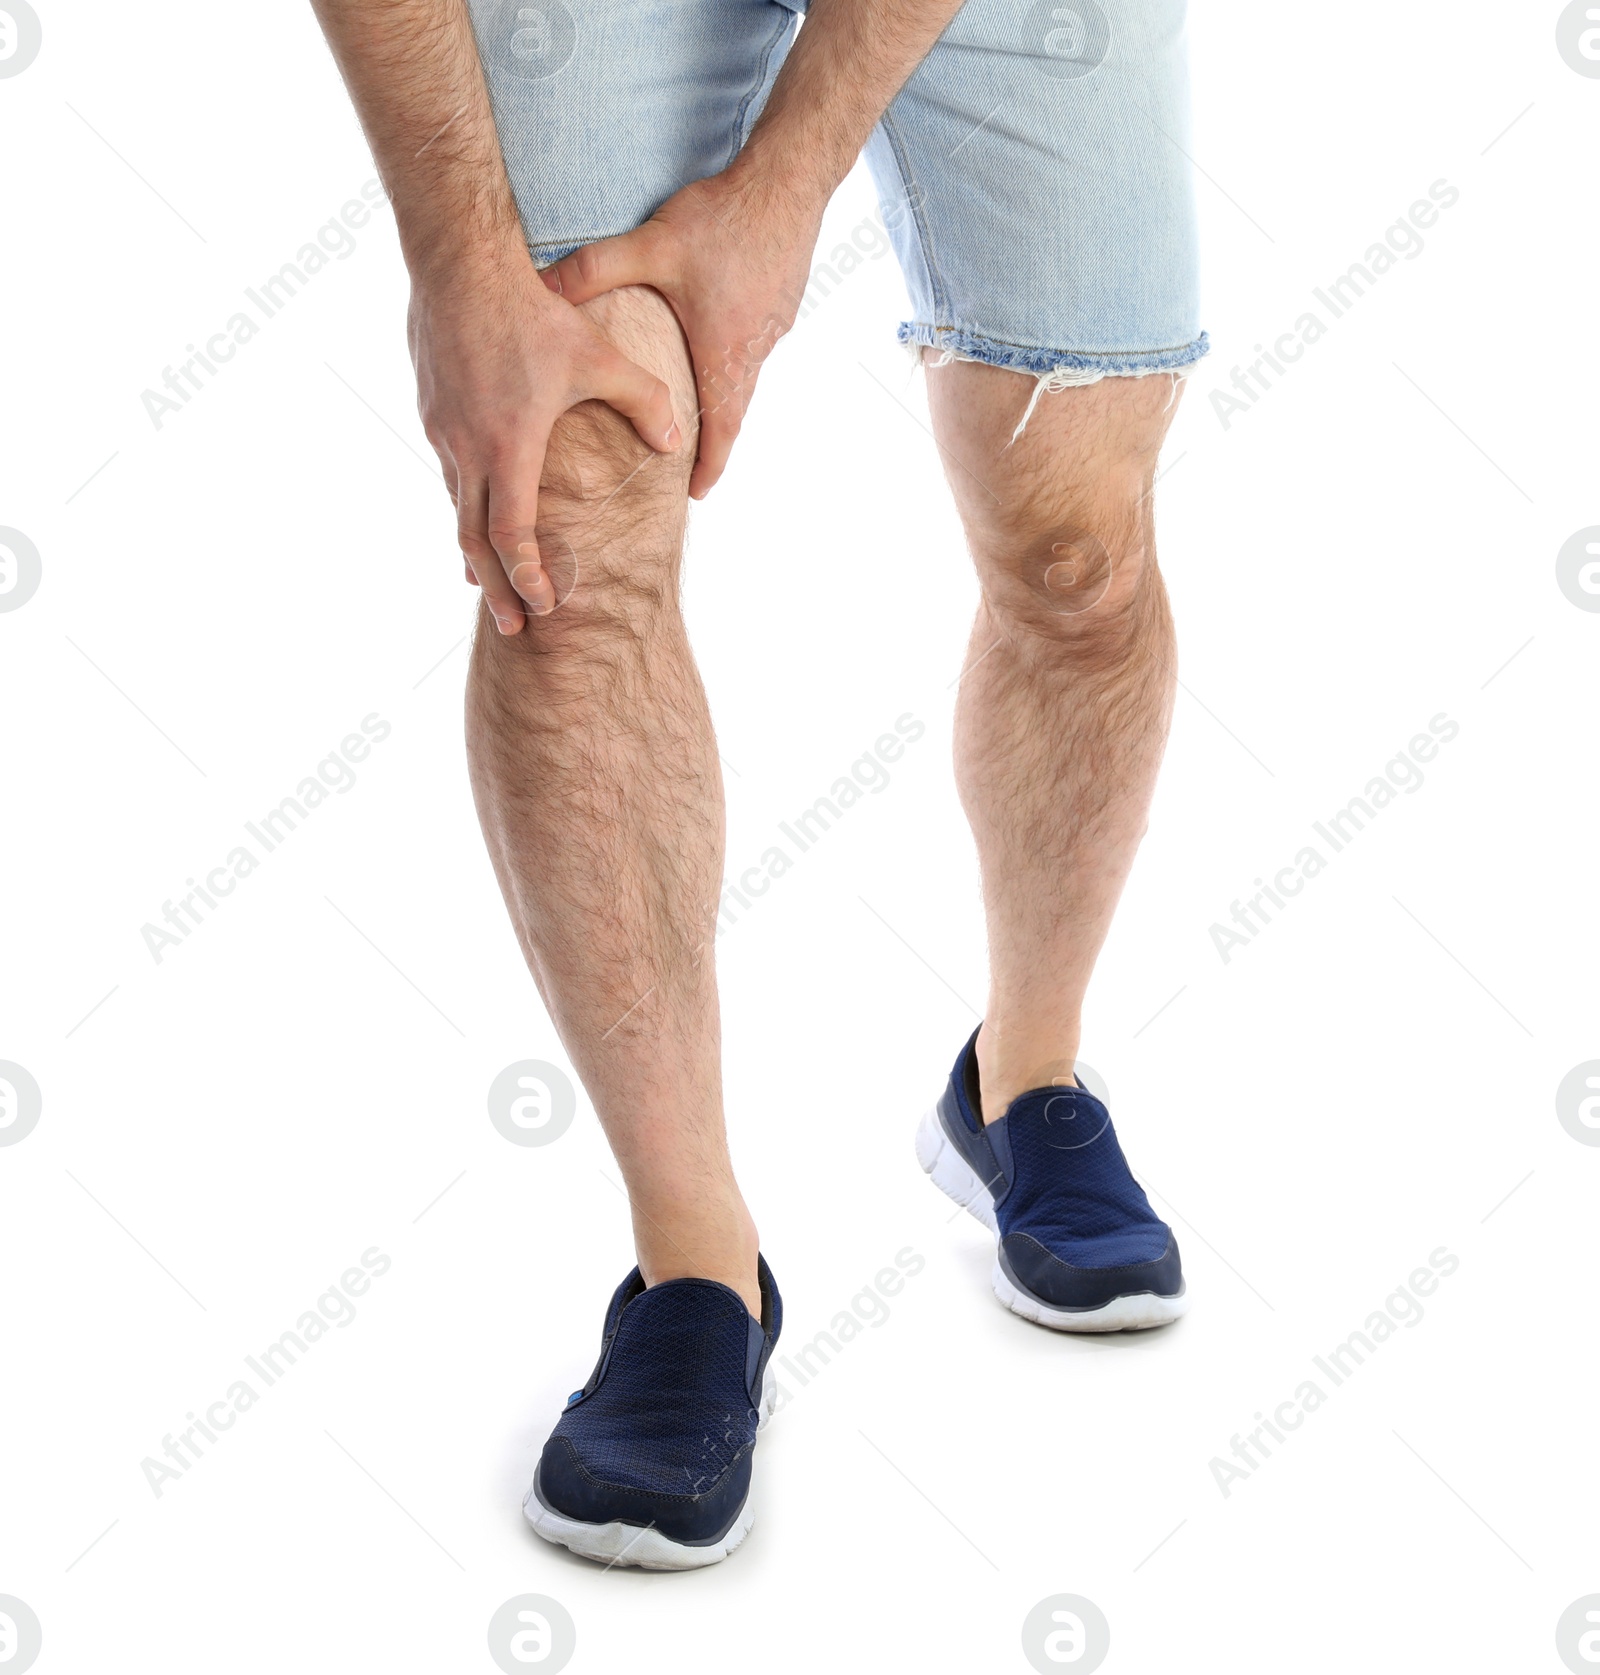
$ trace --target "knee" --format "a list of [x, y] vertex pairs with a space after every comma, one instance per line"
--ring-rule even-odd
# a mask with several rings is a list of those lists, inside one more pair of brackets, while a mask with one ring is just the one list
[[671, 468], [660, 468], [638, 436], [611, 410], [592, 402], [569, 411], [553, 430], [541, 478], [534, 532], [541, 561], [554, 586], [556, 603], [547, 614], [528, 616], [521, 632], [508, 638], [497, 633], [487, 601], [480, 606], [477, 646], [495, 683], [542, 712], [561, 713], [569, 702], [587, 702], [614, 688], [644, 661], [645, 649], [666, 612], [676, 609], [679, 554], [688, 471], [674, 490]]
[[656, 455], [613, 409], [592, 401], [567, 412], [552, 432], [540, 485], [535, 539], [556, 587], [558, 607], [546, 617], [529, 620], [530, 642], [558, 647], [584, 634], [643, 628], [650, 618], [676, 601], [691, 457]]
[[[1027, 654], [1118, 659], [1166, 607], [1154, 556], [1150, 495], [1159, 451], [1172, 419], [1178, 389], [1165, 378], [1107, 378], [1089, 385], [1040, 393], [1010, 370], [958, 362], [929, 375], [930, 404], [983, 589], [985, 606], [997, 629]], [[1040, 399], [1019, 433], [1031, 396]]]
[[552, 429], [542, 467], [535, 530], [542, 559], [555, 585], [558, 606], [548, 615], [529, 619], [524, 632], [507, 641], [509, 651], [532, 657], [604, 658], [641, 643], [664, 612], [676, 610], [689, 478], [696, 452], [695, 391], [687, 353], [670, 307], [655, 292], [633, 289], [611, 293], [582, 307], [623, 353], [668, 382], [685, 434], [676, 452], [655, 453], [616, 410], [599, 401], [582, 402], [563, 415]]
[[1137, 477], [1119, 473], [1110, 478], [1036, 482], [985, 509], [969, 510], [967, 528], [986, 607], [998, 629], [1022, 647], [1045, 657], [1117, 661], [1165, 603], [1156, 566], [1147, 491]]

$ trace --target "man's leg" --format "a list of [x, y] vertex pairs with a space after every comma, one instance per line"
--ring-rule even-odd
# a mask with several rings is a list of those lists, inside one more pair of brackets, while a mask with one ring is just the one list
[[726, 1282], [759, 1315], [756, 1231], [734, 1179], [723, 1126], [713, 940], [724, 843], [722, 783], [709, 715], [680, 612], [679, 576], [688, 476], [695, 454], [695, 385], [680, 331], [668, 305], [655, 292], [632, 288], [598, 299], [584, 309], [625, 355], [669, 383], [686, 436], [676, 455], [653, 455], [614, 411], [595, 402], [576, 407], [555, 427], [540, 486], [538, 539], [562, 603], [513, 637], [501, 637], [481, 614], [469, 676], [467, 730], [472, 783], [488, 847], [527, 962], [568, 1053], [591, 1096], [627, 1185], [641, 1270], [648, 1285], [692, 1275]]
[[1010, 439], [1033, 390], [1033, 379], [1010, 370], [959, 362], [928, 369], [928, 389], [935, 431], [977, 567], [982, 595], [958, 699], [955, 740], [957, 782], [979, 851], [991, 961], [990, 1000], [977, 1046], [984, 1119], [992, 1122], [1021, 1093], [1073, 1075], [1085, 989], [1144, 830], [1169, 723], [1175, 674], [1171, 617], [1154, 553], [1151, 490], [1156, 460], [1179, 393], [1171, 376], [1112, 379], [1042, 395], [1021, 437]]

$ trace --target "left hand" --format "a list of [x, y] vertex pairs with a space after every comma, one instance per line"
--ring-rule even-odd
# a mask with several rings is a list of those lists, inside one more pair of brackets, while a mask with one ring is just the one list
[[793, 323], [809, 278], [809, 268], [824, 205], [799, 199], [764, 176], [735, 165], [728, 171], [682, 188], [636, 231], [586, 246], [542, 272], [546, 284], [574, 305], [629, 284], [654, 287], [670, 302], [685, 333], [693, 361], [701, 404], [699, 450], [688, 491], [702, 499], [722, 475], [767, 355]]

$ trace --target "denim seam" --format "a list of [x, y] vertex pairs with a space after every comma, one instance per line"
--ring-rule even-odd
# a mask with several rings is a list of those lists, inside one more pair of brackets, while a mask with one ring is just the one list
[[948, 294], [933, 255], [931, 233], [922, 212], [923, 207], [912, 190], [916, 179], [909, 167], [904, 147], [890, 112], [886, 110], [880, 120], [900, 177], [903, 191], [917, 231], [919, 247], [928, 274], [936, 312], [944, 312], [947, 308]]
[[537, 256], [540, 251], [562, 248], [576, 248], [608, 238], [620, 236], [635, 229], [625, 228], [610, 232], [590, 232], [585, 234], [535, 242], [529, 240], [527, 246], [531, 255]]
[[1119, 370], [1177, 371], [1194, 364], [1210, 352], [1209, 336], [1204, 332], [1188, 343], [1153, 349], [1125, 350], [1056, 350], [1035, 345], [1014, 343], [957, 327], [939, 327], [920, 322], [902, 322], [897, 334], [899, 341], [941, 349], [954, 356], [973, 359], [1005, 369], [1029, 372], [1041, 377], [1057, 371], [1083, 370], [1109, 373]]
[[729, 167], [738, 155], [748, 137], [745, 128], [747, 114], [752, 103], [766, 84], [768, 67], [778, 45], [794, 26], [794, 13], [781, 14], [779, 24], [766, 44], [755, 80], [739, 106], [733, 126], [733, 139], [723, 167]]

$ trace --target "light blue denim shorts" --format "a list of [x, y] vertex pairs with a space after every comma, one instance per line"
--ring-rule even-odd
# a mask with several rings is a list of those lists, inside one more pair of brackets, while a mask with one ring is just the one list
[[[890, 106], [865, 148], [884, 224], [905, 274], [913, 316], [899, 326], [901, 341], [1071, 384], [1113, 375], [1182, 371], [1208, 351], [1198, 320], [1197, 243], [1190, 166], [1184, 0], [969, 0]], [[793, 40], [804, 0], [469, 0], [507, 168], [534, 261], [545, 266], [584, 244], [633, 229], [679, 188], [725, 169], [745, 142]]]

